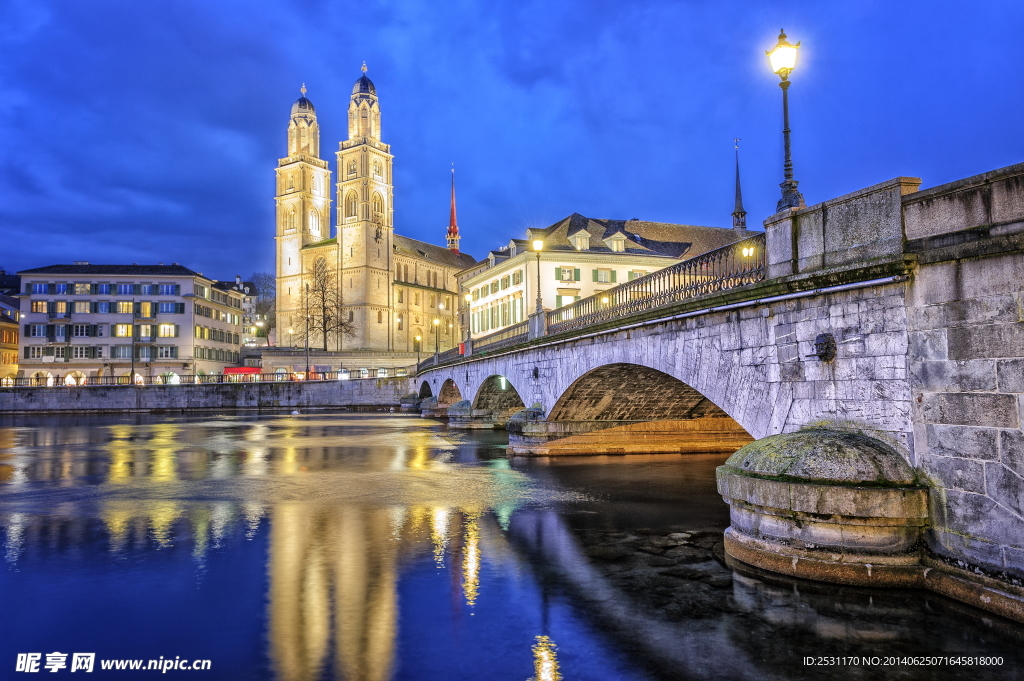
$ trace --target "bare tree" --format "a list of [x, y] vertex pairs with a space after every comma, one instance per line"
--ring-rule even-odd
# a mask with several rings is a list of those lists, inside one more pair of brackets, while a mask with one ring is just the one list
[[261, 336], [269, 336], [270, 332], [276, 327], [276, 276], [266, 272], [254, 272], [249, 279], [255, 286], [257, 295], [254, 306], [254, 313], [263, 324], [258, 333]]
[[340, 348], [342, 337], [353, 337], [355, 333], [355, 325], [348, 321], [343, 309], [336, 269], [330, 266], [325, 258], [319, 258], [314, 263], [303, 289], [302, 312], [306, 319], [303, 332], [307, 337], [310, 345], [320, 345], [326, 352], [329, 348], [329, 343], [334, 343], [336, 347]]

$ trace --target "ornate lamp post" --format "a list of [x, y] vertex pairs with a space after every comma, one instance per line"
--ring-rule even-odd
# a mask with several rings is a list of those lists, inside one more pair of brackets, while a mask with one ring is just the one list
[[471, 310], [472, 294], [467, 293], [464, 297], [466, 305], [465, 330], [466, 330], [466, 342], [470, 341], [471, 337], [471, 314], [472, 314]]
[[541, 293], [541, 274], [540, 270], [541, 266], [540, 262], [541, 254], [544, 244], [543, 240], [535, 240], [532, 242], [533, 250], [535, 251], [537, 260], [537, 284], [536, 313], [540, 313], [543, 312], [542, 298]]
[[421, 346], [422, 336], [419, 335], [415, 336], [417, 357], [417, 367], [421, 360]]
[[780, 85], [783, 94], [784, 138], [785, 159], [784, 166], [784, 182], [780, 184], [782, 191], [782, 197], [777, 205], [777, 212], [790, 208], [798, 208], [806, 206], [804, 200], [797, 188], [798, 182], [793, 179], [793, 172], [792, 168], [788, 103], [789, 76], [795, 67], [797, 50], [800, 46], [799, 42], [795, 45], [788, 43], [784, 31], [780, 30], [778, 42], [774, 48], [766, 53], [770, 60], [772, 70], [781, 77]]

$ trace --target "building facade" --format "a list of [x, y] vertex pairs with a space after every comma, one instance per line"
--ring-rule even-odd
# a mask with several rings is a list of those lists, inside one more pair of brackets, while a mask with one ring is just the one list
[[[529, 229], [524, 240], [512, 239], [505, 248], [490, 252], [486, 258], [460, 273], [461, 286], [468, 292], [468, 322], [471, 338], [480, 338], [525, 321], [536, 310], [538, 285], [542, 309], [555, 309], [684, 260], [750, 237], [756, 234], [741, 227], [732, 229], [630, 220], [592, 219], [576, 213], [544, 229]], [[544, 242], [539, 257], [532, 244], [536, 240]]]
[[237, 365], [241, 338], [242, 294], [179, 265], [95, 265], [83, 262], [70, 265], [56, 265], [22, 271], [20, 362], [18, 374], [48, 386], [54, 384], [81, 385], [102, 377], [123, 376], [130, 380], [134, 369], [136, 380], [160, 377], [167, 383], [185, 382], [197, 376], [223, 373], [224, 367]]
[[4, 385], [4, 380], [17, 377], [19, 364], [19, 333], [20, 327], [18, 321], [12, 316], [0, 313], [0, 385]]
[[[348, 139], [340, 141], [337, 157], [335, 228], [332, 235], [330, 203], [331, 170], [319, 154], [319, 130], [314, 105], [303, 95], [293, 106], [288, 129], [288, 155], [280, 160], [277, 170], [276, 222], [277, 262], [277, 333], [278, 345], [337, 352], [334, 369], [367, 369], [377, 376], [377, 369], [404, 367], [416, 362], [416, 354], [450, 347], [459, 340], [458, 273], [476, 260], [458, 251], [458, 227], [449, 225], [447, 248], [394, 234], [392, 156], [381, 135], [381, 113], [375, 87], [365, 73], [354, 83], [348, 110]], [[288, 365], [294, 360], [282, 350], [280, 360], [265, 352], [264, 365]]]

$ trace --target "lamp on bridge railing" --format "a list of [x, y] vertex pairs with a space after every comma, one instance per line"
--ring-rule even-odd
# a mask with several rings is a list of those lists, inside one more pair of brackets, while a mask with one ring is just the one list
[[540, 262], [541, 254], [544, 244], [543, 240], [533, 240], [532, 245], [537, 257], [537, 286], [536, 309], [536, 313], [540, 313], [543, 312], [543, 308], [541, 292], [541, 274], [540, 270], [541, 266]]
[[471, 318], [471, 310], [472, 294], [466, 293], [464, 297], [466, 305], [466, 316], [464, 321], [465, 325], [466, 339], [467, 343], [471, 337], [471, 329], [472, 325]]
[[755, 249], [752, 247], [743, 247], [741, 250], [741, 255], [744, 257], [753, 257]]
[[437, 362], [439, 351], [439, 339], [440, 319], [435, 317], [432, 322], [434, 326], [435, 330], [435, 365]]
[[609, 303], [609, 297], [605, 296], [603, 296], [600, 300], [601, 304], [606, 305]]
[[420, 362], [421, 350], [421, 346], [422, 336], [419, 335], [415, 336], [415, 341], [417, 356], [417, 366]]
[[785, 32], [781, 29], [777, 45], [771, 50], [766, 52], [769, 58], [773, 72], [779, 75], [781, 79], [780, 85], [783, 95], [784, 130], [783, 128], [785, 157], [784, 166], [784, 182], [780, 184], [782, 191], [782, 197], [777, 205], [777, 211], [792, 208], [801, 208], [805, 206], [804, 200], [797, 188], [798, 182], [793, 179], [793, 175], [790, 145], [790, 133], [788, 107], [788, 89], [790, 84], [789, 76], [795, 67], [797, 51], [800, 46], [799, 42], [795, 45], [787, 43]]

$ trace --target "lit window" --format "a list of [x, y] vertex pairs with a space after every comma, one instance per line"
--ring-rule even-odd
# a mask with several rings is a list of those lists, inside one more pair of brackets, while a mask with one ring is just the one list
[[560, 270], [560, 280], [564, 282], [570, 282], [575, 281], [574, 268], [570, 268], [562, 267]]
[[152, 313], [153, 309], [152, 303], [148, 302], [139, 303], [140, 312], [140, 316], [144, 318], [148, 318], [152, 317]]
[[36, 313], [47, 313], [47, 305], [46, 301], [32, 301], [31, 306], [31, 312]]
[[90, 312], [90, 305], [89, 301], [75, 301], [73, 304], [73, 312], [78, 314]]
[[596, 270], [596, 281], [600, 283], [610, 283], [611, 279], [611, 275], [610, 270]]
[[54, 303], [55, 307], [55, 312], [58, 314], [67, 314], [67, 303], [64, 301], [58, 301]]
[[175, 337], [176, 326], [173, 324], [160, 324], [158, 328], [158, 335], [161, 337]]
[[131, 337], [132, 333], [131, 328], [132, 325], [126, 324], [118, 324], [114, 326], [114, 337]]
[[139, 326], [139, 337], [151, 337], [153, 328], [152, 325], [144, 324]]
[[132, 314], [134, 311], [134, 307], [132, 301], [117, 301], [117, 313], [124, 314]]
[[85, 284], [76, 283], [74, 286], [74, 295], [90, 295], [90, 284]]

